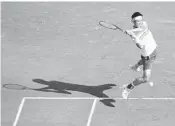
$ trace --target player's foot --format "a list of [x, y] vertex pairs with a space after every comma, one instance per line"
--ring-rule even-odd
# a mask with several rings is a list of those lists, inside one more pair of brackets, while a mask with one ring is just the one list
[[129, 85], [124, 85], [123, 88], [122, 95], [123, 99], [128, 99], [128, 96], [131, 90], [132, 89], [128, 89], [127, 86]]
[[134, 66], [130, 66], [130, 69], [137, 72], [140, 72], [141, 69], [139, 69], [141, 68], [136, 65], [132, 65]]

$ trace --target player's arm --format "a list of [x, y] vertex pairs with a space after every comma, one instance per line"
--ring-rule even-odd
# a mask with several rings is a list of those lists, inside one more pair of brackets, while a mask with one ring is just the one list
[[131, 31], [127, 32], [127, 33], [132, 39], [138, 48], [140, 48], [140, 49], [144, 48], [144, 46], [140, 44], [140, 40], [139, 37], [138, 37], [133, 33], [135, 32], [129, 32]]
[[135, 37], [136, 37], [134, 33], [135, 32], [142, 32], [147, 29], [148, 29], [148, 26], [146, 22], [144, 21], [142, 26], [138, 28], [134, 28], [129, 30], [125, 30], [125, 34], [126, 33]]
[[125, 30], [125, 33], [129, 35], [132, 39], [134, 41], [137, 43], [139, 42], [139, 38], [137, 37], [133, 31], [129, 30]]
[[144, 46], [138, 43], [136, 43], [136, 46], [140, 49], [144, 48]]
[[136, 44], [137, 47], [141, 49], [144, 47], [144, 46], [139, 43], [140, 41], [139, 36], [136, 36], [134, 32], [143, 32], [148, 29], [148, 26], [146, 22], [143, 22], [143, 25], [141, 27], [132, 29], [130, 30], [125, 30], [125, 33], [129, 35]]
[[140, 40], [139, 37], [135, 36], [133, 36], [131, 37], [134, 42], [139, 49], [145, 48], [144, 47], [144, 45], [140, 44]]

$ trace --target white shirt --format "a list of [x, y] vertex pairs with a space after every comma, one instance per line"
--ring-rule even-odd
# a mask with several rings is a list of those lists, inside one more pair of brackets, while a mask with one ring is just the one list
[[[148, 56], [156, 49], [157, 45], [155, 40], [151, 32], [147, 27], [145, 30], [138, 32], [139, 31], [135, 32], [134, 32], [137, 38], [138, 39], [134, 40], [135, 42], [140, 44], [143, 48], [141, 50], [141, 55], [146, 56]], [[146, 22], [142, 22], [146, 25], [147, 25]]]

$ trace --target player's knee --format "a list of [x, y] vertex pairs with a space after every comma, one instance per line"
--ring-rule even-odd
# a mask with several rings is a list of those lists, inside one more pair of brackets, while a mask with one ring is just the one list
[[143, 83], [149, 82], [149, 78], [147, 77], [143, 77]]
[[144, 83], [148, 82], [150, 80], [151, 74], [151, 69], [146, 69], [144, 72], [143, 76], [142, 76]]
[[133, 81], [133, 85], [136, 86], [146, 82], [147, 80], [142, 77], [138, 77], [140, 78], [137, 78]]

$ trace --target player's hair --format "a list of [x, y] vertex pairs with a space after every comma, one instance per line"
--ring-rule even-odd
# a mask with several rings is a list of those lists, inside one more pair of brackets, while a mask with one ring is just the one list
[[138, 16], [144, 16], [139, 12], [134, 12], [131, 17], [132, 19]]

